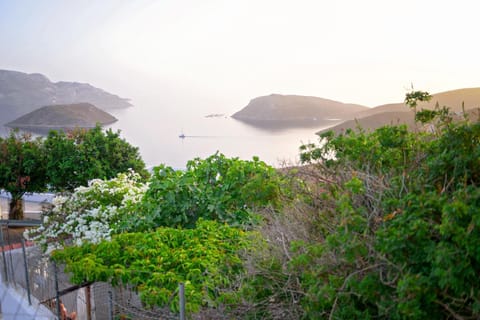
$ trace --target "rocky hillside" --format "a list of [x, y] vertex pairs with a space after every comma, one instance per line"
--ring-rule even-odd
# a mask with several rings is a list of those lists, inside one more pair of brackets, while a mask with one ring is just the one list
[[307, 96], [289, 95], [272, 94], [267, 96], [258, 97], [250, 101], [248, 105], [238, 112], [231, 116], [234, 118], [249, 123], [261, 126], [267, 126], [275, 124], [282, 124], [286, 126], [298, 126], [316, 124], [321, 124], [329, 121], [350, 119], [355, 114], [361, 111], [369, 109], [367, 107], [355, 104], [347, 104], [323, 98]]
[[90, 103], [103, 110], [108, 110], [120, 108], [125, 108], [131, 106], [128, 99], [125, 99], [85, 83], [69, 82], [51, 82], [48, 78], [41, 74], [36, 73], [30, 74], [14, 71], [0, 70], [0, 125], [43, 106], [61, 104], [84, 103]]
[[50, 130], [64, 130], [76, 128], [93, 128], [98, 123], [102, 125], [110, 124], [118, 120], [104, 111], [88, 103], [78, 103], [80, 104], [58, 105], [45, 106], [20, 117], [13, 121], [5, 125], [11, 128], [17, 128], [28, 131], [40, 133], [46, 133]]
[[[360, 125], [363, 129], [373, 130], [379, 127], [389, 124], [405, 124], [410, 127], [414, 127], [415, 124], [413, 111], [403, 103], [398, 103], [394, 104], [388, 104], [365, 110], [358, 112], [350, 119], [330, 128], [328, 128], [337, 132], [341, 132], [349, 128], [354, 128]], [[467, 88], [432, 94], [432, 99], [428, 102], [421, 102], [417, 108], [418, 110], [425, 109], [434, 109], [437, 104], [441, 107], [446, 106], [450, 108], [450, 110], [459, 114], [463, 112], [462, 105], [466, 112], [472, 117], [476, 117], [478, 113], [475, 109], [480, 108], [480, 88]]]

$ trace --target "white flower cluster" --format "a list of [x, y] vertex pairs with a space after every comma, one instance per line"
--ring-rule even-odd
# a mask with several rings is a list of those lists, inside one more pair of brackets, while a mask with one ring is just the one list
[[69, 196], [58, 195], [53, 200], [53, 208], [45, 213], [42, 224], [39, 228], [25, 235], [28, 238], [35, 241], [49, 251], [62, 247], [67, 244], [80, 245], [85, 242], [97, 243], [103, 239], [110, 239], [111, 235], [118, 232], [118, 222], [127, 215], [134, 214], [136, 204], [140, 202], [149, 185], [140, 182], [140, 176], [136, 173], [131, 171], [120, 175], [110, 180], [103, 180], [97, 179], [90, 181], [88, 187], [79, 187]]

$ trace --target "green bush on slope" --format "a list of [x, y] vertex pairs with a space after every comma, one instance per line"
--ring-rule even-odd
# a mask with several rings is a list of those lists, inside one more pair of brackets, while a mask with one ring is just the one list
[[480, 209], [480, 124], [463, 121], [455, 123], [441, 112], [443, 118], [432, 132], [408, 132], [404, 127], [388, 126], [370, 133], [349, 131], [342, 135], [325, 134], [322, 146], [309, 145], [303, 148], [302, 159], [307, 163], [317, 163], [317, 168], [326, 176], [335, 178], [335, 185], [325, 183], [325, 203], [333, 204], [334, 215], [320, 227], [330, 231], [322, 241], [298, 244], [291, 266], [298, 271], [305, 294], [303, 300], [305, 316], [309, 318], [351, 319], [356, 318], [422, 319], [429, 318], [478, 318], [480, 314], [480, 284], [477, 279], [480, 272]]

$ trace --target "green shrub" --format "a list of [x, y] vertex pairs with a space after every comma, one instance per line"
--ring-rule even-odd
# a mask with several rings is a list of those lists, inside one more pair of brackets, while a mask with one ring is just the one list
[[178, 297], [176, 291], [180, 282], [185, 282], [187, 307], [188, 311], [197, 311], [204, 306], [216, 306], [222, 299], [221, 290], [229, 287], [239, 273], [243, 272], [243, 264], [238, 252], [248, 245], [247, 235], [238, 229], [212, 221], [205, 221], [200, 219], [194, 229], [183, 229], [161, 227], [154, 232], [134, 233], [126, 233], [113, 236], [110, 241], [103, 241], [97, 244], [85, 243], [81, 246], [71, 247], [52, 252], [53, 259], [66, 264], [66, 271], [72, 273], [72, 282], [78, 284], [88, 281], [107, 281], [113, 284], [128, 284], [137, 290], [142, 301], [147, 306], [169, 306], [172, 311], [178, 312]]
[[140, 209], [141, 217], [136, 216], [129, 222], [131, 230], [145, 230], [152, 229], [158, 226], [175, 226], [191, 228], [200, 218], [225, 222], [232, 226], [248, 226], [256, 221], [255, 209], [278, 204], [278, 199], [280, 192], [280, 178], [276, 170], [255, 157], [252, 161], [247, 161], [236, 158], [228, 158], [218, 153], [203, 160], [198, 158], [188, 162], [186, 171], [176, 171], [169, 167], [161, 166], [154, 168], [154, 173]]
[[318, 181], [324, 186], [323, 204], [335, 203], [333, 214], [320, 210], [319, 216], [326, 215], [328, 219], [320, 219], [322, 230], [328, 230], [323, 241], [297, 246], [290, 266], [299, 273], [305, 294], [303, 300], [306, 318], [357, 319], [387, 318], [392, 319], [459, 319], [480, 317], [480, 250], [478, 246], [480, 240], [480, 124], [465, 121], [454, 123], [445, 108], [436, 113], [419, 113], [424, 122], [431, 121], [436, 128], [430, 132], [408, 132], [404, 126], [387, 126], [370, 133], [350, 130], [343, 135], [324, 134], [320, 146], [310, 145], [303, 147], [302, 159], [317, 166], [318, 170], [331, 179]]

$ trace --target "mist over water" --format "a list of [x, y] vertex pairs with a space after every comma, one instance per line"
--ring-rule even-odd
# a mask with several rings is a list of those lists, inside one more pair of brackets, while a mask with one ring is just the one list
[[[298, 151], [301, 144], [309, 142], [317, 142], [318, 138], [315, 134], [318, 130], [334, 124], [336, 122], [326, 122], [318, 128], [300, 128], [281, 130], [265, 130], [256, 128], [231, 118], [229, 114], [219, 117], [206, 117], [209, 113], [198, 108], [192, 111], [183, 106], [163, 108], [160, 104], [150, 101], [138, 104], [131, 108], [110, 112], [120, 120], [108, 127], [115, 130], [120, 129], [122, 137], [132, 144], [138, 147], [145, 162], [148, 167], [165, 164], [174, 168], [185, 168], [187, 161], [197, 157], [204, 158], [218, 151], [230, 157], [238, 157], [249, 161], [254, 155], [269, 164], [278, 167], [284, 163], [295, 164], [299, 161]], [[178, 136], [183, 133], [185, 136], [184, 140]], [[215, 113], [222, 113], [220, 107]]]
[[[129, 143], [139, 148], [140, 153], [147, 166], [151, 167], [163, 164], [178, 169], [184, 169], [188, 161], [197, 157], [204, 158], [218, 152], [222, 153], [229, 157], [236, 157], [246, 160], [251, 160], [253, 156], [257, 156], [263, 161], [275, 167], [298, 164], [299, 158], [299, 148], [303, 143], [318, 142], [318, 137], [315, 132], [339, 122], [328, 120], [320, 122], [318, 127], [281, 129], [261, 129], [231, 118], [230, 115], [242, 108], [242, 106], [234, 106], [230, 103], [188, 96], [171, 95], [153, 96], [139, 92], [132, 92], [134, 106], [128, 109], [106, 110], [119, 120], [106, 128], [120, 130], [122, 138], [126, 139]], [[0, 125], [0, 136], [6, 136], [11, 129]], [[223, 114], [219, 117], [205, 117], [213, 114]], [[184, 134], [185, 138], [180, 138], [179, 134]]]

